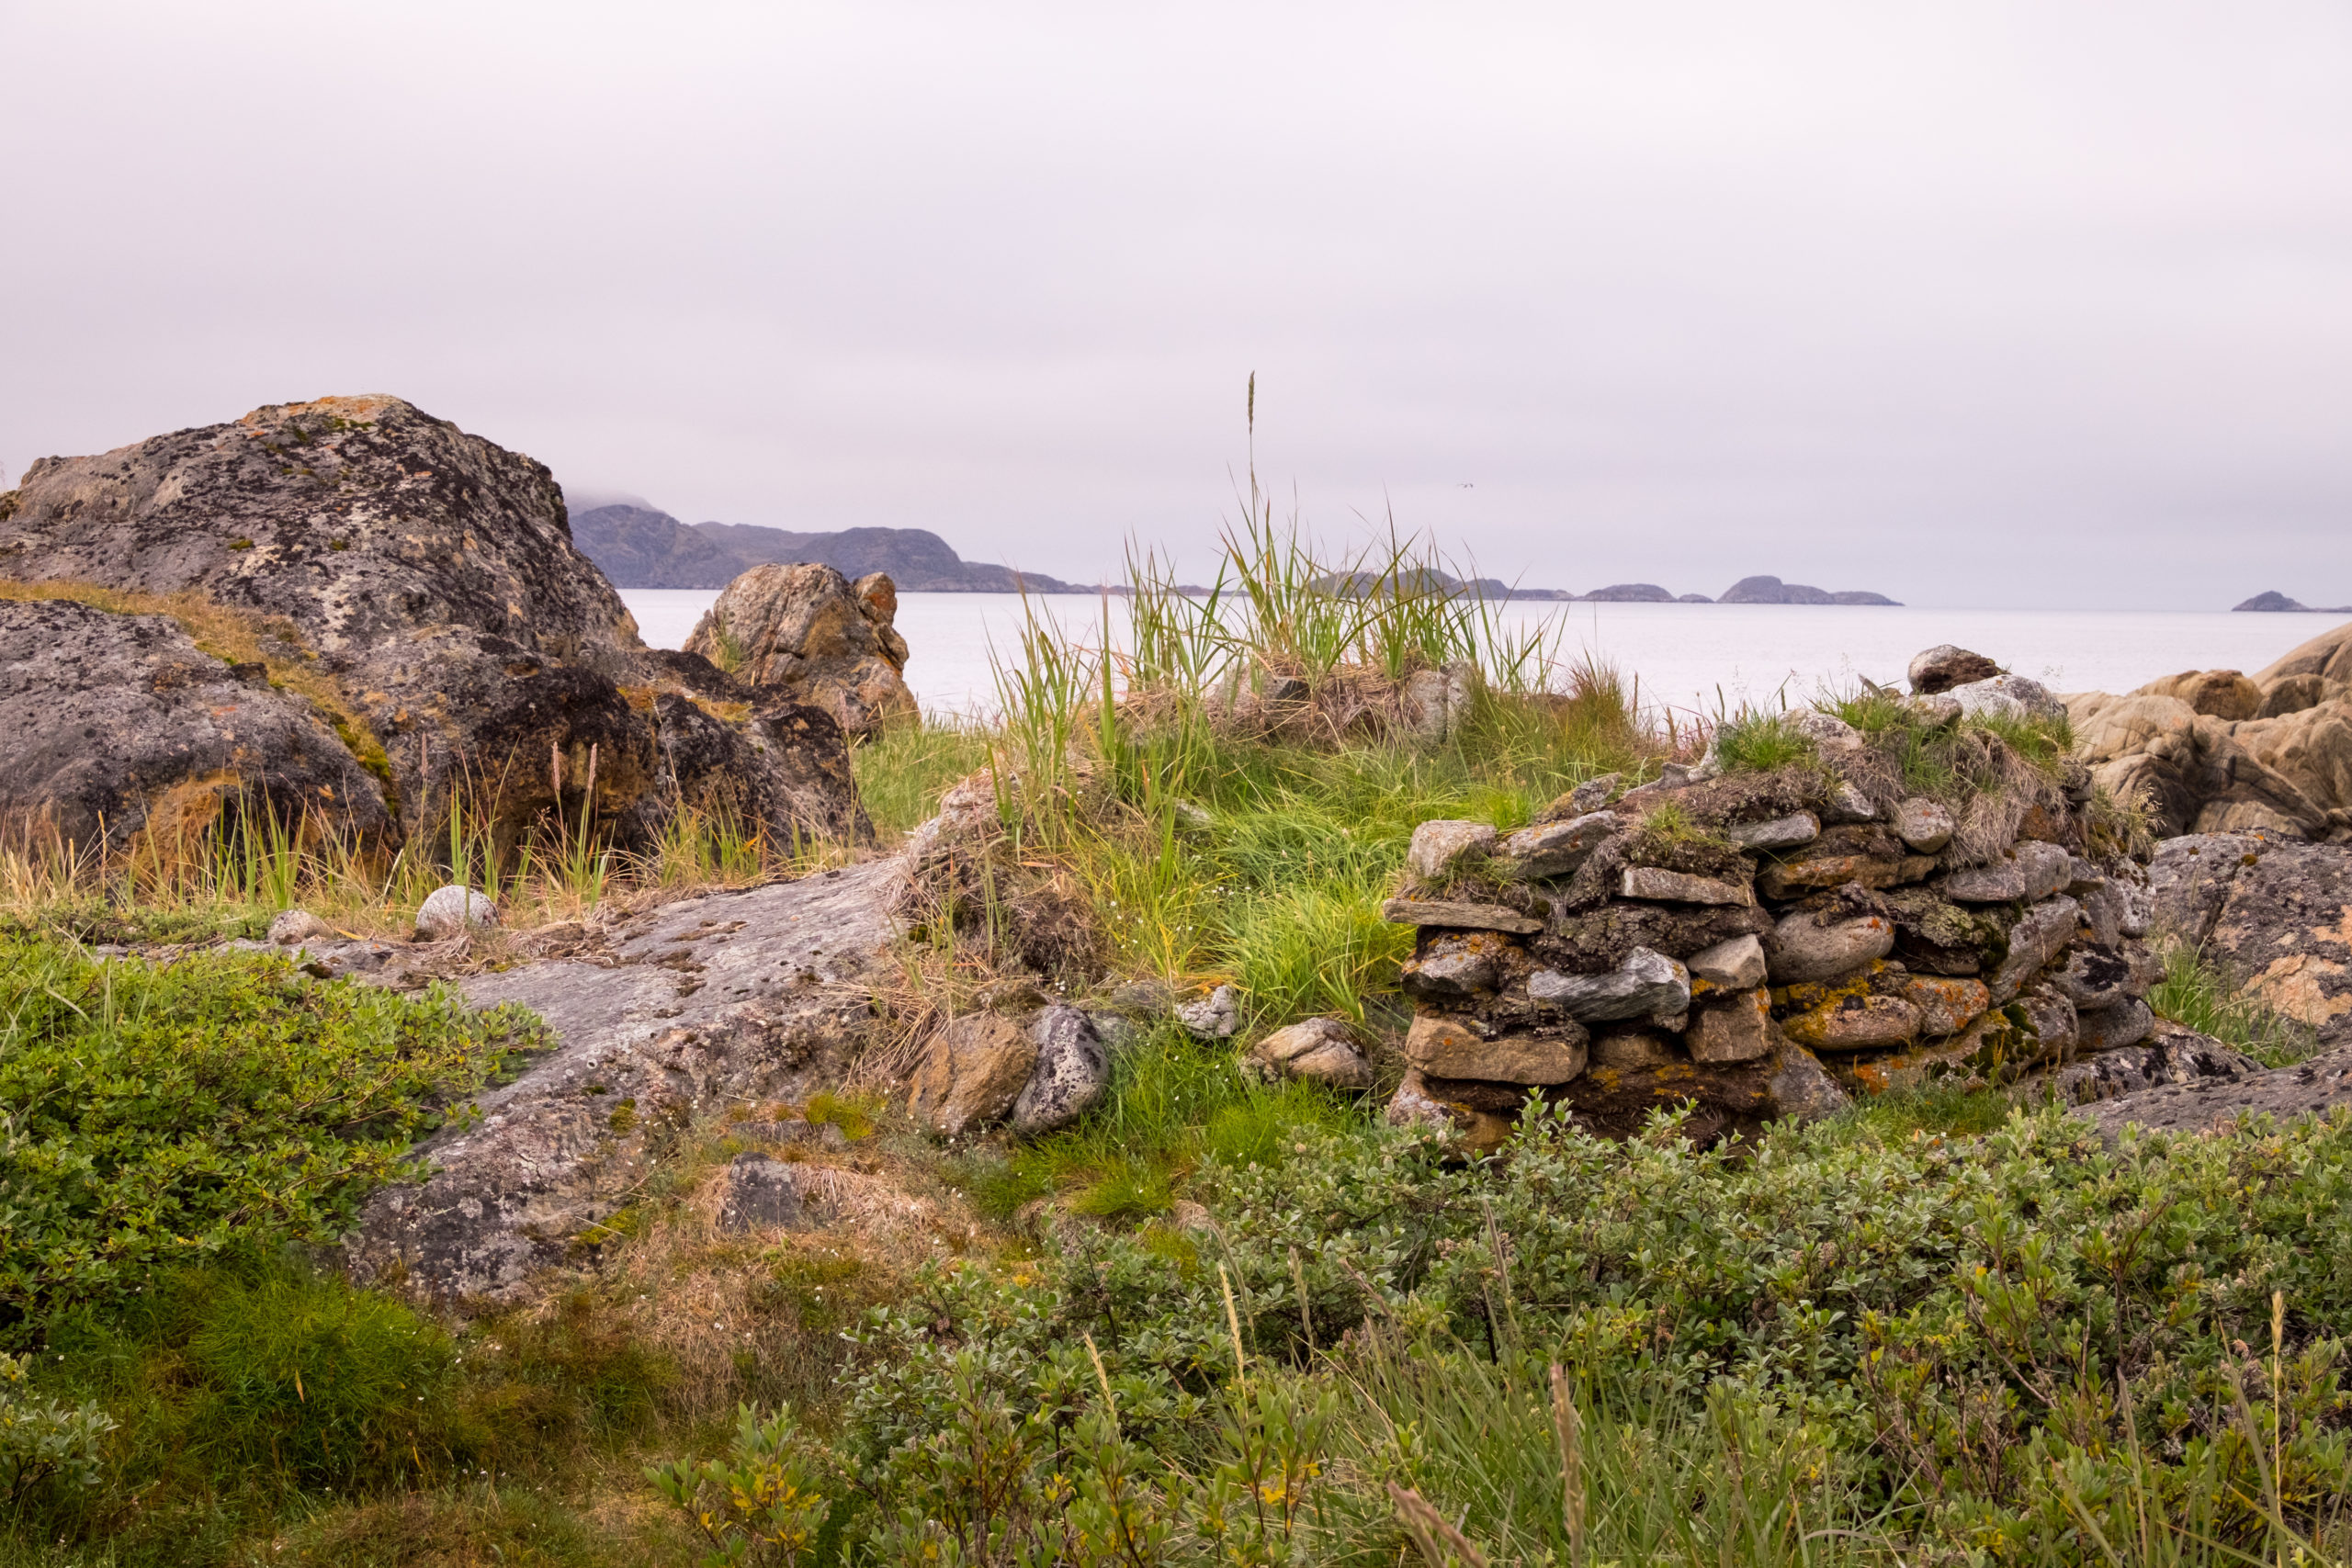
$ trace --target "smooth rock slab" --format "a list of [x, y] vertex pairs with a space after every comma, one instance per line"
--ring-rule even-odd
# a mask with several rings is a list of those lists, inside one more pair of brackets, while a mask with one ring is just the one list
[[650, 1162], [693, 1117], [746, 1099], [800, 1100], [838, 1079], [872, 1024], [865, 973], [873, 954], [900, 933], [906, 865], [894, 858], [750, 890], [681, 900], [610, 927], [599, 960], [549, 959], [466, 978], [460, 987], [473, 1006], [516, 1002], [538, 1013], [558, 1043], [517, 1077], [476, 1098], [480, 1120], [453, 1125], [418, 1147], [435, 1169], [427, 1181], [381, 1189], [365, 1202], [345, 1249], [346, 1267], [362, 1283], [392, 1282], [423, 1297], [514, 1301], [538, 1270], [565, 1261], [576, 1242], [637, 1195]]
[[1754, 904], [1754, 896], [1748, 888], [1727, 881], [1685, 874], [1653, 866], [1627, 867], [1621, 874], [1619, 896], [1626, 899], [1717, 906], [1743, 907]]
[[1821, 825], [1819, 818], [1812, 812], [1799, 812], [1764, 821], [1734, 825], [1724, 830], [1724, 836], [1746, 851], [1780, 851], [1802, 847], [1820, 838]]
[[1650, 949], [1637, 946], [1616, 969], [1595, 975], [1567, 975], [1542, 969], [1530, 977], [1527, 989], [1531, 998], [1566, 1012], [1569, 1017], [1587, 1022], [1671, 1016], [1688, 1009], [1690, 995], [1689, 972], [1681, 963]]
[[[2245, 1117], [2267, 1114], [2283, 1120], [2352, 1104], [2352, 1047], [2338, 1049], [2289, 1066], [2154, 1087], [2102, 1102], [2086, 1112], [2110, 1140], [2127, 1124], [2171, 1133], [2202, 1133], [2224, 1129]], [[2159, 1033], [2160, 1044], [2171, 1037]]]
[[1756, 935], [1743, 935], [1712, 945], [1684, 961], [1694, 981], [1704, 980], [1711, 986], [1726, 990], [1742, 990], [1762, 986], [1768, 975], [1767, 961], [1762, 944]]
[[1538, 933], [1545, 928], [1544, 921], [1504, 906], [1421, 899], [1390, 898], [1382, 907], [1383, 919], [1392, 923], [1454, 930], [1488, 930], [1525, 935]]
[[1588, 1058], [1588, 1033], [1573, 1021], [1539, 1035], [1523, 1032], [1506, 1032], [1490, 1039], [1482, 1037], [1461, 1017], [1423, 1012], [1416, 1018], [1403, 1047], [1405, 1058], [1430, 1077], [1482, 1080], [1528, 1085], [1549, 1085], [1567, 1082], [1585, 1071]]
[[1854, 883], [1870, 889], [1885, 888], [1917, 880], [1932, 870], [1933, 861], [1926, 856], [1881, 857], [1860, 854], [1817, 855], [1797, 860], [1767, 863], [1758, 873], [1758, 889], [1765, 897], [1775, 900], [1800, 897], [1807, 893]]
[[462, 885], [448, 885], [435, 890], [424, 900], [418, 910], [415, 925], [419, 941], [442, 941], [476, 930], [495, 928], [501, 922], [493, 900]]
[[1778, 985], [1827, 980], [1855, 972], [1891, 953], [1896, 934], [1894, 922], [1875, 915], [1818, 924], [1811, 914], [1798, 913], [1782, 918], [1766, 944], [1770, 978]]
[[1417, 825], [1407, 852], [1406, 863], [1408, 874], [1423, 884], [1439, 886], [1452, 877], [1466, 859], [1490, 852], [1498, 837], [1492, 825], [1467, 820], [1430, 819]]
[[1373, 1088], [1374, 1071], [1347, 1025], [1338, 1019], [1322, 1018], [1305, 1021], [1271, 1032], [1253, 1046], [1243, 1061], [1255, 1077], [1269, 1082], [1280, 1077], [1297, 1077], [1343, 1089], [1359, 1090]]
[[1907, 671], [1907, 681], [1914, 694], [1925, 696], [1950, 693], [1954, 687], [1996, 678], [2002, 671], [1991, 659], [1948, 643], [1926, 649], [1913, 658]]

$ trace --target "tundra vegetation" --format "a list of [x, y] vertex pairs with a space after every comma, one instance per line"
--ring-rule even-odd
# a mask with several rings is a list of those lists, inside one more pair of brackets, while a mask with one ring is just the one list
[[[993, 829], [923, 909], [876, 1011], [896, 1019], [1013, 986], [1110, 1002], [1231, 984], [1244, 1018], [1233, 1040], [1204, 1043], [1152, 1005], [1116, 1054], [1108, 1099], [1077, 1124], [1025, 1144], [992, 1134], [942, 1147], [889, 1109], [890, 1052], [801, 1114], [838, 1128], [858, 1168], [972, 1220], [944, 1246], [877, 1224], [775, 1239], [719, 1227], [710, 1192], [745, 1139], [725, 1118], [690, 1128], [640, 1190], [529, 1303], [459, 1317], [347, 1284], [328, 1265], [357, 1197], [537, 1044], [531, 1019], [304, 976], [277, 956], [214, 948], [297, 904], [354, 931], [401, 931], [421, 893], [453, 876], [496, 888], [507, 917], [471, 961], [507, 962], [519, 931], [694, 888], [798, 874], [839, 854], [685, 818], [656, 850], [623, 856], [562, 821], [500, 848], [454, 796], [445, 833], [389, 866], [267, 822], [226, 823], [197, 853], [112, 865], [20, 847], [0, 863], [0, 1350], [1, 1562], [34, 1563], [2267, 1563], [2341, 1562], [2352, 1549], [2352, 1397], [2341, 1385], [2352, 1301], [2352, 1119], [2117, 1141], [2030, 1096], [1950, 1088], [1885, 1095], [1831, 1119], [1702, 1150], [1670, 1113], [1612, 1143], [1536, 1109], [1487, 1157], [1376, 1114], [1402, 1066], [1380, 1049], [1373, 1095], [1245, 1078], [1236, 1048], [1281, 1023], [1326, 1015], [1393, 1040], [1409, 932], [1381, 919], [1416, 824], [1441, 817], [1519, 827], [1577, 784], [1714, 754], [1732, 769], [1805, 766], [1806, 738], [1777, 712], [1657, 715], [1616, 671], [1502, 633], [1480, 600], [1436, 589], [1438, 561], [1409, 547], [1327, 563], [1252, 498], [1214, 596], [1186, 598], [1156, 559], [1133, 560], [1131, 632], [1034, 617], [1003, 662], [1000, 722], [897, 726], [857, 749], [859, 788], [887, 844], [974, 775], [993, 785]], [[1912, 788], [1964, 796], [1988, 755], [2054, 764], [2064, 726], [2004, 720], [1935, 741], [1868, 691], [1838, 710], [1896, 754]], [[2151, 998], [2158, 1011], [2280, 1063], [2309, 1043], [2181, 950]]]

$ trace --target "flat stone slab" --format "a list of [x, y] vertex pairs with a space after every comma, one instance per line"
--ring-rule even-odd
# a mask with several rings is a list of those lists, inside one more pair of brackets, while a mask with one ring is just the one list
[[1391, 898], [1382, 905], [1383, 919], [1394, 923], [1444, 929], [1498, 931], [1514, 934], [1534, 934], [1545, 929], [1544, 921], [1504, 906], [1417, 899]]
[[870, 1018], [861, 977], [874, 953], [899, 936], [907, 863], [896, 857], [754, 889], [686, 898], [618, 923], [597, 957], [551, 959], [466, 978], [460, 988], [480, 1008], [516, 1002], [540, 1015], [558, 1043], [514, 1081], [477, 1097], [480, 1119], [451, 1126], [419, 1148], [434, 1168], [425, 1182], [380, 1190], [367, 1201], [345, 1254], [352, 1276], [435, 1298], [514, 1300], [536, 1272], [597, 1241], [601, 1224], [631, 1201], [650, 1166], [693, 1119], [735, 1101], [797, 1098], [836, 1077]]
[[2282, 1068], [2243, 1071], [2181, 1083], [2172, 1081], [2106, 1100], [2082, 1110], [2111, 1141], [2127, 1123], [2159, 1132], [2205, 1133], [2221, 1130], [2245, 1117], [2267, 1115], [2284, 1120], [2352, 1105], [2352, 1047], [2344, 1047]]

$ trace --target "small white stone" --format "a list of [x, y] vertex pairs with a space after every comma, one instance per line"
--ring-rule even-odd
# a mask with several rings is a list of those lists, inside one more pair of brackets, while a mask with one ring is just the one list
[[493, 900], [461, 885], [447, 885], [433, 892], [420, 906], [415, 925], [422, 940], [437, 941], [455, 937], [471, 930], [495, 928], [500, 922]]

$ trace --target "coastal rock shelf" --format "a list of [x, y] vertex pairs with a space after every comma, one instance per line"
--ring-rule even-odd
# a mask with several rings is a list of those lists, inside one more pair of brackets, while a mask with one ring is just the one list
[[[1628, 1137], [1659, 1109], [1688, 1107], [1687, 1134], [1706, 1142], [1785, 1118], [1815, 1119], [1864, 1094], [1943, 1078], [1999, 1085], [2114, 1052], [2119, 1067], [2053, 1087], [2080, 1099], [2204, 1069], [2197, 1052], [2142, 1050], [2157, 1027], [2145, 998], [2162, 968], [2148, 948], [2149, 876], [2082, 766], [2051, 750], [2038, 764], [2003, 738], [2002, 725], [2057, 722], [2051, 694], [1964, 650], [1944, 648], [1915, 661], [1912, 695], [1876, 694], [1853, 724], [1824, 711], [1772, 719], [1780, 761], [1745, 766], [1721, 739], [1703, 762], [1633, 787], [1614, 777], [1589, 782], [1513, 833], [1476, 821], [1423, 822], [1386, 917], [1418, 929], [1402, 982], [1417, 1010], [1403, 1050], [1410, 1067], [1387, 1112], [1392, 1120], [1443, 1124], [1476, 1147], [1498, 1144], [1531, 1098], [1549, 1102], [1598, 1133]], [[1921, 755], [1941, 759], [1932, 788], [1905, 786]], [[2213, 1072], [2241, 1072], [2252, 1065], [2223, 1051]]]

